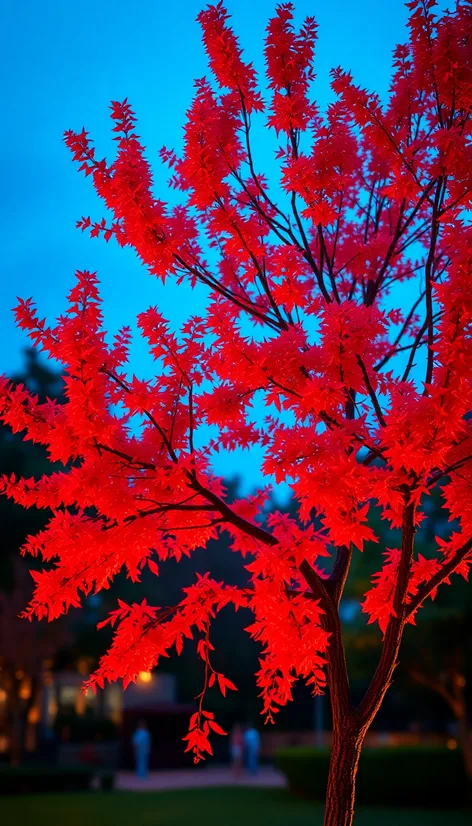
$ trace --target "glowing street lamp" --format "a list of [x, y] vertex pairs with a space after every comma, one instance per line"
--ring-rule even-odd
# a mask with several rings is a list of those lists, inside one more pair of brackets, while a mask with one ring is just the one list
[[147, 684], [151, 682], [152, 680], [152, 673], [148, 671], [140, 671], [138, 677], [139, 681], [142, 683]]

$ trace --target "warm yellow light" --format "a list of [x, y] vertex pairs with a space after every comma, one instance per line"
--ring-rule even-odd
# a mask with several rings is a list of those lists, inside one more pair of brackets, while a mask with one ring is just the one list
[[19, 680], [23, 679], [24, 675], [24, 671], [20, 669], [15, 672], [15, 676], [17, 680]]
[[40, 718], [40, 713], [38, 708], [36, 707], [32, 707], [28, 713], [28, 717], [27, 718], [29, 723], [32, 724], [36, 724], [39, 722]]
[[19, 698], [23, 700], [27, 700], [30, 698], [31, 694], [31, 687], [29, 683], [30, 682], [24, 681], [20, 687], [18, 694]]
[[0, 753], [3, 753], [7, 751], [9, 746], [9, 741], [7, 737], [5, 736], [0, 736]]
[[80, 716], [84, 715], [86, 710], [86, 700], [85, 696], [83, 692], [80, 691], [77, 693], [75, 705], [76, 715]]
[[453, 750], [457, 748], [457, 742], [456, 740], [452, 738], [447, 741], [447, 748], [451, 750]]
[[4, 689], [0, 689], [0, 703], [2, 703], [6, 701], [7, 697], [7, 693]]
[[138, 676], [141, 683], [150, 683], [152, 680], [152, 673], [148, 671], [140, 671]]

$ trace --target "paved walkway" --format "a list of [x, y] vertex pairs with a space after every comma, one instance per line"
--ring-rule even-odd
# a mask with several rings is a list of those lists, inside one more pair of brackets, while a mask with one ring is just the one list
[[160, 791], [208, 787], [229, 786], [285, 787], [285, 778], [272, 767], [262, 767], [256, 776], [242, 773], [240, 777], [235, 778], [230, 767], [209, 767], [181, 770], [151, 772], [146, 779], [141, 779], [131, 772], [119, 772], [116, 779], [116, 788], [123, 790], [142, 791]]

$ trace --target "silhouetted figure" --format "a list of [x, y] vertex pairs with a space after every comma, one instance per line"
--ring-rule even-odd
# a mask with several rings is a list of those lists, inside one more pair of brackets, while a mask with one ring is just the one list
[[138, 726], [132, 737], [132, 741], [135, 757], [136, 773], [138, 777], [143, 778], [147, 777], [149, 769], [149, 761], [151, 746], [151, 737], [145, 721], [141, 720], [138, 724]]
[[248, 725], [244, 733], [244, 746], [246, 766], [250, 774], [257, 774], [259, 765], [260, 739], [260, 733], [252, 725]]
[[241, 724], [235, 724], [231, 733], [230, 744], [231, 762], [233, 773], [235, 778], [239, 777], [241, 773], [243, 758], [243, 734]]

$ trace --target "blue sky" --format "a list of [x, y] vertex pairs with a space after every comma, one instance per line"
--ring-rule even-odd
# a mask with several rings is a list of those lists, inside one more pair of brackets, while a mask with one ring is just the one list
[[[56, 0], [0, 0], [3, 129], [0, 135], [2, 250], [0, 288], [0, 372], [11, 373], [22, 365], [21, 348], [27, 344], [23, 334], [15, 330], [11, 309], [19, 296], [36, 298], [41, 314], [53, 318], [63, 311], [75, 269], [97, 270], [101, 280], [106, 324], [112, 332], [124, 324], [132, 323], [138, 311], [158, 302], [163, 313], [177, 324], [196, 307], [189, 291], [169, 284], [165, 288], [147, 274], [130, 251], [90, 238], [75, 230], [75, 221], [84, 214], [100, 220], [104, 212], [92, 189], [91, 182], [78, 173], [61, 139], [64, 129], [86, 127], [95, 140], [99, 157], [112, 152], [108, 101], [127, 97], [138, 115], [139, 133], [148, 149], [148, 155], [159, 167], [157, 152], [163, 145], [180, 147], [183, 118], [191, 100], [193, 80], [207, 73], [196, 15], [205, 4], [200, 0], [163, 1], [83, 0], [80, 4]], [[356, 4], [343, 0], [300, 0], [296, 5], [298, 21], [308, 14], [315, 16], [319, 24], [316, 94], [321, 107], [329, 95], [329, 68], [339, 65], [352, 71], [357, 82], [385, 96], [389, 85], [392, 47], [406, 39], [406, 10], [401, 0], [358, 0]], [[227, 7], [248, 58], [262, 70], [262, 39], [266, 23], [275, 5], [274, 0], [227, 0]], [[144, 352], [137, 349], [135, 369], [138, 373]], [[165, 197], [165, 175], [157, 175]]]

